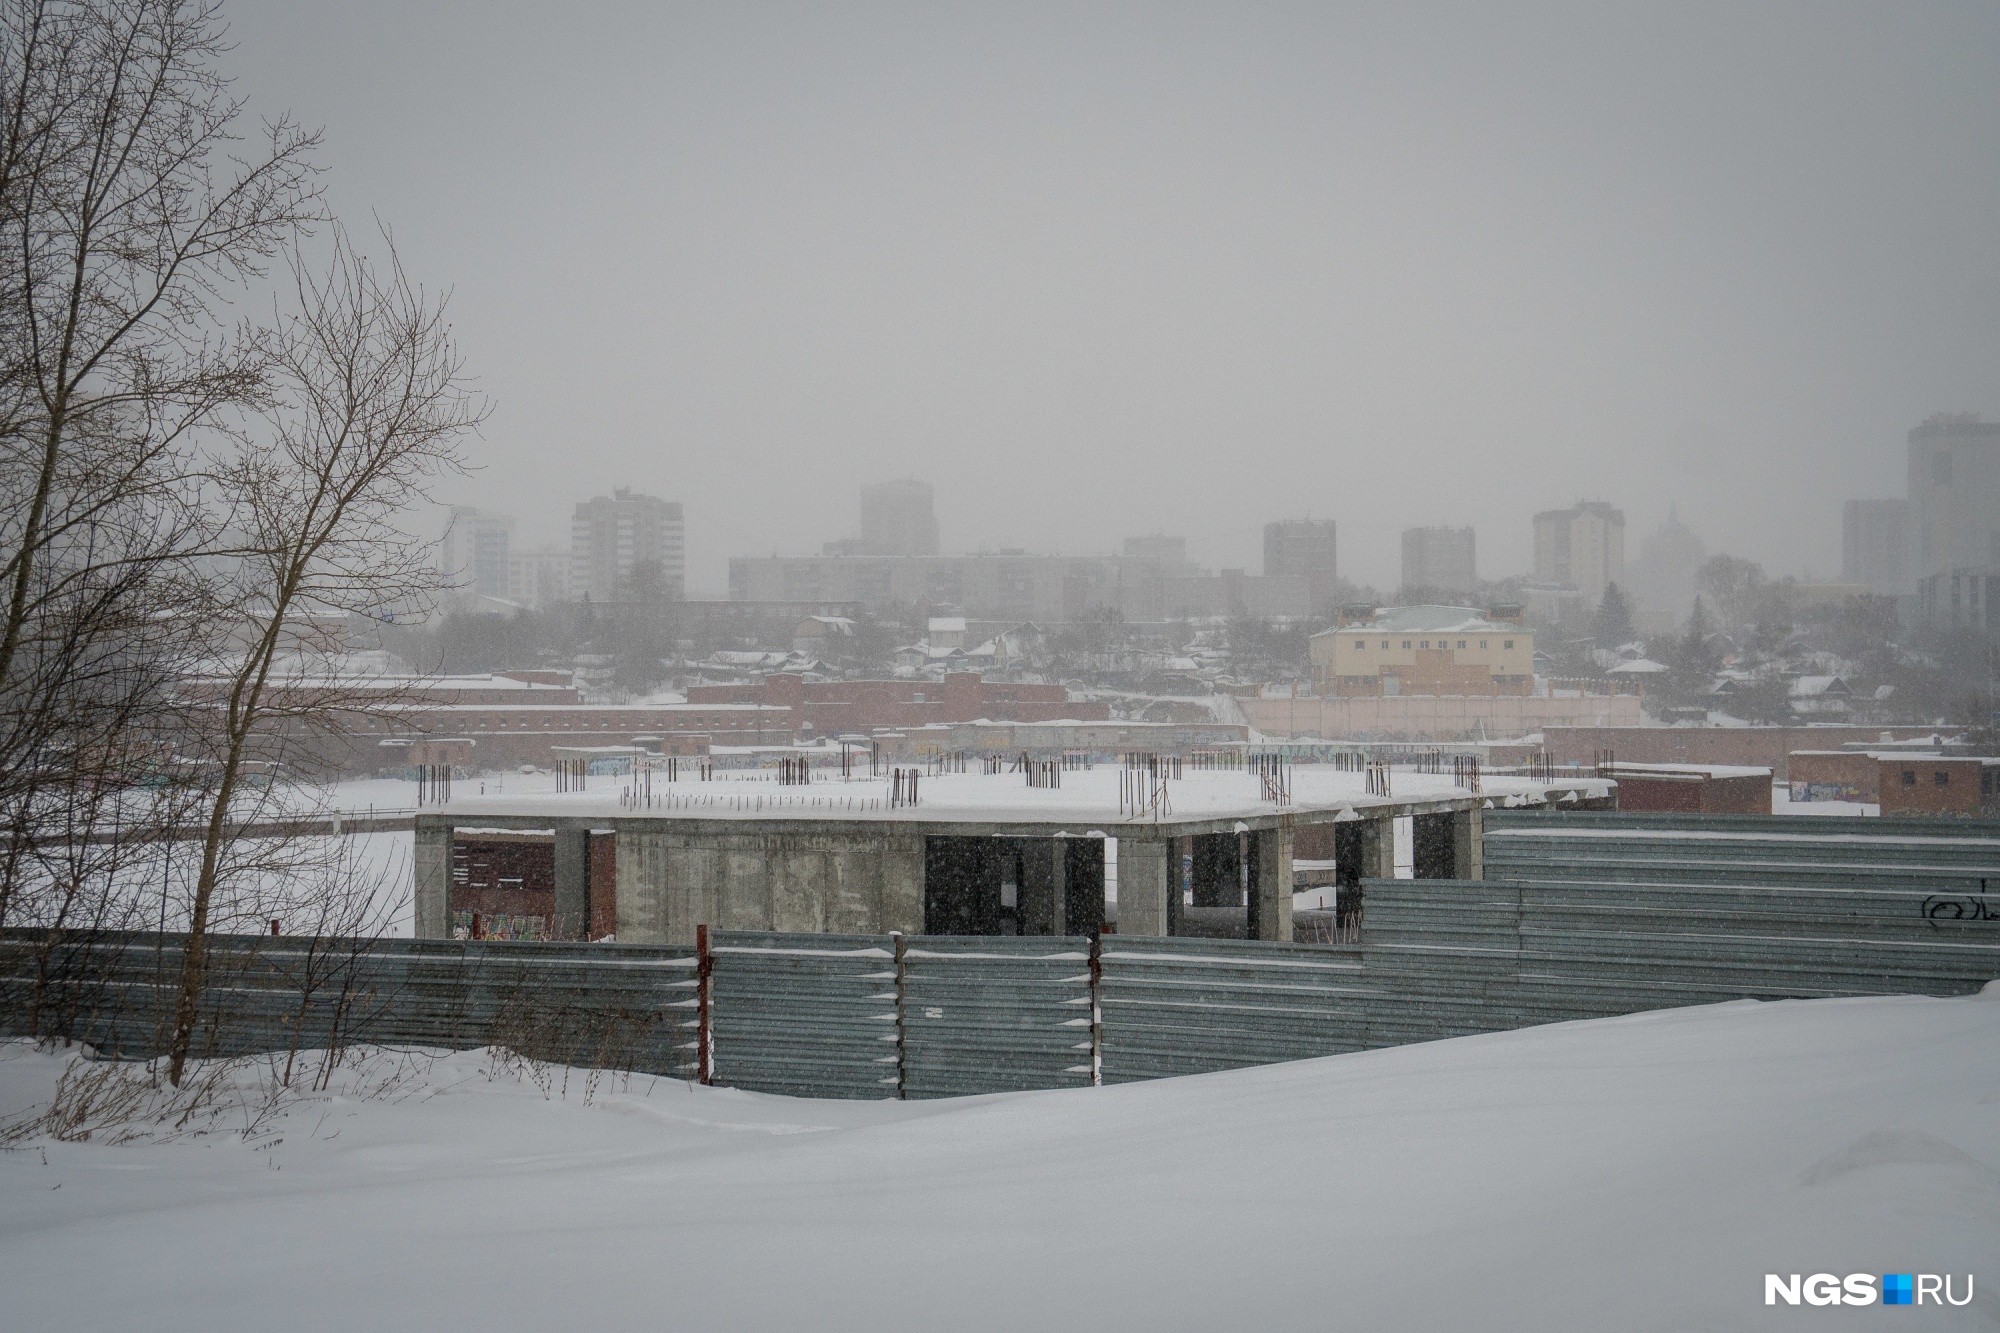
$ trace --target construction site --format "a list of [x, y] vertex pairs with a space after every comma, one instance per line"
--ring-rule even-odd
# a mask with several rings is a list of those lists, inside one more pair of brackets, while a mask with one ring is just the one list
[[1319, 764], [1232, 750], [1173, 756], [1131, 754], [1109, 764], [1074, 756], [934, 755], [921, 765], [888, 767], [864, 754], [830, 770], [800, 762], [778, 769], [735, 773], [657, 762], [611, 776], [565, 775], [554, 793], [454, 797], [415, 816], [415, 932], [419, 938], [614, 939], [623, 944], [692, 944], [699, 927], [800, 933], [1193, 936], [1289, 942], [1300, 936], [1294, 897], [1313, 888], [1314, 938], [1327, 939], [1359, 917], [1361, 881], [1378, 878], [1480, 879], [1483, 813], [1497, 807], [1604, 808], [1614, 801], [1615, 783], [1589, 770], [1492, 775], [1467, 758], [1440, 756], [1396, 769], [1355, 754]]

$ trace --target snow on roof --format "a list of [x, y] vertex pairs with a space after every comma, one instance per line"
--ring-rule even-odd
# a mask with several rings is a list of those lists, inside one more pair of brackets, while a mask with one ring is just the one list
[[1635, 763], [1615, 760], [1612, 766], [1614, 777], [1661, 775], [1696, 775], [1715, 778], [1729, 778], [1772, 777], [1773, 771], [1770, 767], [1720, 764], [1655, 762]]
[[965, 633], [967, 628], [966, 617], [931, 617], [928, 621], [928, 630], [932, 633]]
[[1637, 658], [1622, 662], [1618, 665], [1607, 670], [1606, 675], [1646, 675], [1664, 673], [1672, 670], [1668, 665], [1644, 658]]
[[1321, 631], [1321, 634], [1452, 632], [1512, 632], [1526, 634], [1525, 628], [1519, 624], [1491, 621], [1482, 610], [1475, 608], [1427, 604], [1378, 609], [1372, 621]]
[[1841, 677], [1833, 675], [1800, 676], [1792, 682], [1789, 693], [1792, 698], [1807, 698], [1825, 695], [1842, 696], [1850, 694], [1850, 689]]

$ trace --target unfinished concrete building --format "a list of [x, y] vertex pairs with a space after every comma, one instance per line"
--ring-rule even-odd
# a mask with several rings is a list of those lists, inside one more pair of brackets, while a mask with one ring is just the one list
[[698, 927], [832, 933], [989, 934], [1091, 934], [1107, 926], [1107, 864], [1115, 865], [1114, 930], [1123, 935], [1232, 934], [1271, 941], [1293, 939], [1294, 858], [1302, 852], [1326, 873], [1317, 882], [1347, 885], [1396, 875], [1394, 820], [1410, 817], [1419, 878], [1479, 878], [1481, 811], [1495, 799], [1454, 787], [1449, 778], [1397, 775], [1412, 791], [1394, 797], [1363, 793], [1361, 773], [1340, 773], [1333, 789], [1260, 800], [1253, 775], [1240, 772], [1150, 784], [1101, 765], [1095, 773], [1066, 774], [1067, 790], [1025, 791], [1019, 778], [965, 774], [927, 779], [921, 804], [892, 806], [881, 781], [785, 787], [749, 782], [697, 783], [642, 807], [629, 791], [544, 798], [473, 798], [416, 819], [416, 934], [432, 939], [468, 933], [469, 871], [453, 865], [457, 845], [508, 833], [552, 840], [551, 879], [535, 907], [550, 938], [586, 939], [613, 922], [621, 943], [690, 943]]

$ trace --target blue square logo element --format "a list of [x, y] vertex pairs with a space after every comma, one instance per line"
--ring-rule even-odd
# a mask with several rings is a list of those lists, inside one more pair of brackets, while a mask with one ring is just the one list
[[1911, 1305], [1913, 1300], [1913, 1283], [1911, 1274], [1888, 1274], [1882, 1276], [1882, 1304], [1887, 1305]]

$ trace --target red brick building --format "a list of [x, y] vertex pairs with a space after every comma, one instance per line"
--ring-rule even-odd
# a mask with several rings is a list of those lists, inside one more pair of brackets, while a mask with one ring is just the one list
[[1877, 788], [1881, 814], [1974, 817], [1991, 812], [1995, 804], [1995, 773], [2000, 767], [2000, 759], [1922, 755], [1877, 755]]
[[1879, 799], [1879, 760], [1875, 754], [1856, 750], [1801, 750], [1789, 755], [1788, 776], [1791, 802], [1799, 803], [1822, 802], [1876, 803]]
[[1934, 729], [1911, 727], [1829, 726], [1793, 727], [1550, 726], [1544, 729], [1545, 744], [1555, 763], [1591, 765], [1606, 751], [1614, 755], [1617, 762], [1647, 765], [1666, 763], [1763, 767], [1771, 769], [1778, 781], [1789, 781], [1789, 757], [1795, 750], [1837, 750], [1851, 743], [1864, 744], [1929, 737]]
[[1771, 814], [1773, 805], [1772, 774], [1769, 768], [1687, 764], [1629, 765], [1621, 761], [1614, 765], [1611, 774], [1617, 781], [1617, 807], [1622, 811], [1724, 814]]
[[1878, 804], [1882, 815], [1932, 815], [1970, 817], [1993, 814], [2000, 802], [1996, 797], [2000, 759], [1923, 753], [1802, 751], [1791, 755], [1790, 797], [1794, 802], [1841, 801]]
[[947, 674], [942, 683], [924, 680], [880, 680], [807, 682], [798, 675], [774, 674], [757, 683], [690, 687], [687, 692], [688, 705], [757, 705], [792, 709], [800, 738], [983, 720], [1012, 722], [1101, 721], [1109, 719], [1108, 704], [1072, 701], [1062, 685], [988, 682], [975, 671]]

